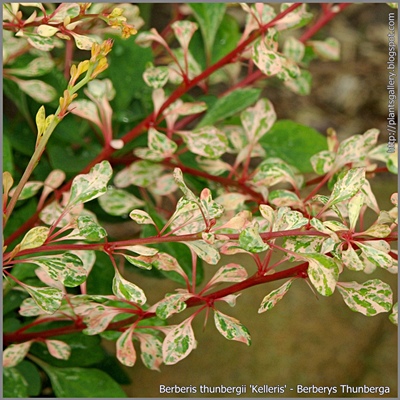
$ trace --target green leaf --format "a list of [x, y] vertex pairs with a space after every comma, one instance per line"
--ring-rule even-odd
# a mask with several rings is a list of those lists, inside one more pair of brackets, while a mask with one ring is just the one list
[[324, 296], [328, 296], [332, 295], [335, 289], [339, 275], [338, 267], [334, 261], [330, 258], [322, 254], [309, 254], [302, 254], [302, 256], [309, 262], [309, 266], [307, 272], [310, 280], [313, 285], [320, 294]]
[[120, 274], [116, 268], [115, 275], [113, 281], [113, 293], [119, 298], [125, 299], [142, 305], [146, 303], [146, 297], [142, 289], [137, 286], [131, 282], [124, 279]]
[[62, 368], [54, 367], [43, 363], [39, 363], [49, 377], [54, 391], [57, 397], [66, 398], [126, 398], [127, 396], [120, 386], [107, 374], [100, 370], [92, 368]]
[[329, 207], [338, 203], [340, 203], [351, 198], [361, 189], [364, 184], [365, 180], [365, 168], [353, 168], [346, 172], [344, 176], [337, 180], [332, 190], [332, 193], [325, 207]]
[[[33, 396], [39, 396], [42, 384], [40, 374], [38, 369], [35, 364], [29, 361], [24, 360], [15, 367], [20, 373], [28, 384], [28, 395], [32, 397]], [[5, 384], [3, 380], [3, 385], [5, 388]], [[3, 394], [4, 397], [8, 397]], [[14, 397], [13, 395], [9, 397]]]
[[162, 350], [164, 362], [167, 365], [171, 365], [175, 364], [185, 358], [190, 354], [193, 349], [195, 349], [197, 344], [195, 338], [192, 326], [191, 327], [192, 317], [190, 317], [184, 321], [180, 324], [174, 327], [166, 336], [163, 343]]
[[223, 336], [229, 340], [238, 341], [250, 345], [251, 343], [251, 338], [247, 328], [243, 325], [236, 319], [225, 314], [217, 310], [214, 310], [214, 319], [215, 325], [218, 330]]
[[3, 368], [3, 398], [28, 398], [28, 384], [23, 376], [20, 371], [15, 368]]
[[301, 173], [314, 172], [309, 159], [317, 152], [327, 149], [326, 139], [317, 131], [313, 129], [289, 120], [278, 120], [272, 127], [259, 141], [269, 157], [278, 157], [290, 164], [295, 166]]
[[290, 279], [281, 286], [278, 289], [274, 290], [264, 297], [259, 308], [258, 313], [261, 313], [267, 311], [271, 309], [280, 301], [290, 288], [294, 280]]
[[267, 250], [270, 246], [264, 242], [260, 235], [259, 235], [257, 227], [248, 227], [241, 232], [239, 236], [239, 243], [241, 247], [247, 251], [254, 253], [258, 253]]
[[359, 312], [367, 316], [373, 316], [379, 313], [388, 312], [391, 310], [393, 302], [392, 298], [393, 294], [389, 285], [378, 279], [373, 279], [361, 284], [354, 282], [339, 282], [337, 287], [345, 302], [352, 311]]
[[226, 4], [222, 3], [190, 3], [189, 6], [193, 11], [196, 19], [199, 23], [205, 45], [205, 49], [208, 59], [210, 59], [215, 38], [216, 34], [224, 16], [226, 8]]
[[95, 165], [88, 174], [76, 176], [72, 182], [70, 198], [67, 206], [72, 207], [78, 204], [87, 202], [100, 196], [107, 191], [107, 184], [112, 175], [112, 169], [110, 163], [107, 161], [103, 161]]
[[234, 115], [255, 103], [261, 93], [260, 89], [238, 89], [219, 99], [216, 102], [207, 112], [205, 116], [197, 126], [197, 128], [203, 127], [209, 125], [213, 125]]
[[[2, 138], [3, 138], [3, 167], [3, 171], [8, 171], [12, 176], [14, 173], [14, 167], [13, 160], [12, 147], [7, 135], [3, 134]], [[4, 120], [3, 123], [4, 125]]]

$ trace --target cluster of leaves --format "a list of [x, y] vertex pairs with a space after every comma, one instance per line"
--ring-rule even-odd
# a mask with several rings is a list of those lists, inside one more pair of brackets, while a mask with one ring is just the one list
[[[247, 18], [243, 30], [227, 11], [227, 4], [204, 4], [176, 5], [177, 18], [162, 34], [153, 28], [129, 39], [142, 25], [137, 6], [69, 3], [54, 7], [37, 3], [4, 4], [6, 94], [21, 110], [24, 120], [6, 118], [3, 185], [5, 332], [4, 370], [5, 394], [16, 398], [40, 394], [38, 366], [47, 374], [57, 397], [124, 397], [124, 393], [110, 376], [99, 369], [106, 357], [99, 346], [99, 337], [116, 342], [116, 357], [123, 365], [134, 366], [137, 358], [137, 342], [143, 364], [152, 370], [181, 361], [197, 346], [192, 321], [202, 312], [213, 313], [215, 327], [226, 339], [251, 344], [249, 330], [235, 318], [220, 311], [217, 306], [221, 300], [234, 308], [239, 292], [253, 285], [286, 279], [282, 285], [265, 296], [260, 305], [259, 314], [273, 308], [297, 281], [306, 281], [317, 294], [330, 297], [337, 289], [350, 309], [368, 316], [391, 311], [390, 319], [397, 324], [397, 309], [390, 286], [377, 278], [362, 283], [345, 281], [346, 269], [371, 274], [378, 268], [397, 274], [397, 253], [390, 247], [397, 237], [397, 193], [392, 196], [393, 209], [381, 211], [368, 179], [381, 168], [397, 174], [397, 155], [386, 153], [386, 145], [379, 145], [376, 128], [341, 141], [331, 129], [326, 139], [316, 131], [291, 121], [278, 120], [273, 104], [250, 84], [271, 77], [301, 96], [311, 92], [311, 74], [306, 70], [312, 59], [338, 60], [340, 47], [337, 39], [309, 40], [309, 36], [346, 6], [326, 5], [316, 25], [306, 4], [240, 4]], [[136, 269], [150, 278], [161, 277], [175, 281], [180, 288], [150, 305], [143, 290], [128, 278], [128, 271]], [[102, 224], [123, 222], [129, 217], [140, 230], [140, 237], [112, 241]], [[254, 262], [250, 267], [231, 262], [219, 267], [209, 282], [203, 283], [203, 263], [217, 265], [223, 255], [228, 256], [244, 253]], [[73, 63], [73, 39], [78, 49], [91, 51], [90, 59]], [[364, 227], [364, 215], [369, 208], [377, 216], [371, 226]], [[55, 68], [65, 44], [64, 75]], [[292, 30], [309, 28], [299, 40], [288, 35]], [[190, 309], [196, 310], [175, 325], [170, 321]], [[57, 110], [47, 118], [43, 102]], [[197, 87], [205, 93], [194, 98], [189, 89]], [[317, 194], [326, 183], [331, 195]], [[30, 124], [37, 135], [36, 143], [30, 139]], [[38, 9], [24, 18], [25, 7]], [[124, 40], [109, 32], [119, 28]], [[75, 99], [83, 86], [86, 98]], [[221, 84], [231, 88], [221, 93], [217, 91]], [[279, 254], [279, 261], [271, 264], [272, 254]], [[57, 92], [64, 93], [57, 104], [54, 100]], [[318, 176], [306, 182], [307, 172]], [[282, 147], [282, 135], [291, 146]], [[21, 79], [41, 76], [43, 80]], [[19, 128], [18, 138], [10, 133]], [[253, 265], [257, 272], [248, 276]]]

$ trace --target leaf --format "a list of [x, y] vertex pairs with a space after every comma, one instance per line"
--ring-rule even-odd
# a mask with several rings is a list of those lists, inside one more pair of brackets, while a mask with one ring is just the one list
[[107, 236], [106, 230], [97, 223], [91, 216], [86, 215], [82, 215], [77, 218], [77, 222], [80, 235], [84, 236], [86, 240], [91, 241], [98, 241]]
[[334, 261], [330, 258], [322, 254], [310, 254], [302, 254], [302, 258], [303, 257], [309, 262], [309, 266], [307, 271], [309, 279], [318, 292], [319, 293], [324, 296], [328, 296], [332, 295], [335, 289], [339, 275], [338, 267]]
[[80, 12], [80, 8], [78, 3], [62, 3], [62, 4], [57, 7], [57, 8], [51, 15], [50, 21], [52, 22], [63, 23], [66, 17], [74, 18], [78, 16]]
[[43, 37], [39, 35], [32, 33], [27, 34], [26, 31], [24, 34], [27, 38], [29, 44], [33, 47], [39, 50], [44, 51], [51, 51], [54, 47], [55, 46], [54, 39], [51, 37]]
[[28, 385], [23, 375], [15, 368], [3, 368], [3, 398], [29, 398], [28, 391]]
[[136, 209], [138, 210], [132, 210], [129, 215], [130, 218], [138, 224], [142, 225], [145, 224], [151, 224], [155, 226], [155, 223], [148, 213], [146, 211], [140, 210]]
[[176, 272], [180, 275], [185, 279], [187, 279], [187, 275], [174, 257], [167, 253], [159, 252], [153, 261], [153, 265], [158, 269], [162, 271], [166, 271], [170, 272], [171, 271]]
[[269, 244], [265, 243], [259, 234], [257, 227], [248, 227], [241, 232], [239, 236], [239, 243], [242, 248], [252, 253], [258, 253], [269, 249]]
[[107, 374], [100, 370], [92, 368], [62, 368], [54, 367], [43, 363], [39, 363], [49, 377], [56, 397], [65, 398], [126, 398], [127, 396], [120, 386]]
[[278, 53], [268, 48], [263, 40], [258, 40], [254, 45], [252, 49], [252, 60], [263, 73], [267, 76], [272, 76], [278, 74], [282, 69], [282, 59]]
[[160, 338], [154, 335], [143, 333], [138, 333], [137, 336], [140, 340], [141, 358], [144, 365], [148, 368], [152, 370], [160, 371], [159, 367], [163, 361], [162, 354], [162, 343]]
[[198, 128], [214, 124], [230, 117], [236, 114], [240, 111], [252, 105], [256, 101], [260, 94], [260, 89], [238, 89], [231, 92], [227, 95], [218, 99], [208, 111], [197, 127]]
[[37, 28], [36, 33], [43, 37], [50, 37], [55, 35], [59, 30], [59, 28], [48, 25], [39, 25]]
[[310, 72], [306, 70], [300, 69], [300, 75], [294, 78], [285, 80], [284, 82], [284, 86], [285, 86], [294, 93], [300, 95], [305, 96], [310, 94], [312, 85], [312, 76]]
[[271, 309], [280, 301], [290, 288], [293, 282], [293, 279], [290, 279], [281, 286], [278, 289], [274, 290], [264, 297], [259, 308], [258, 313], [261, 313], [267, 311]]
[[198, 28], [197, 24], [193, 22], [185, 20], [178, 20], [171, 24], [171, 27], [174, 32], [176, 38], [184, 51], [187, 51], [191, 39], [194, 33]]
[[[302, 4], [301, 6], [292, 11], [280, 20], [274, 25], [277, 30], [282, 30], [298, 28], [307, 25], [313, 18], [313, 14], [308, 12], [307, 11], [307, 4]], [[292, 5], [292, 3], [282, 3], [280, 9], [281, 12], [284, 11]]]
[[71, 351], [71, 347], [66, 343], [62, 341], [58, 340], [45, 340], [46, 345], [50, 354], [54, 357], [61, 360], [66, 360], [70, 357]]
[[345, 302], [352, 311], [359, 312], [367, 316], [372, 316], [384, 312], [388, 312], [391, 310], [393, 302], [392, 298], [393, 294], [389, 285], [378, 279], [373, 279], [361, 284], [354, 282], [339, 282], [337, 287]]
[[390, 270], [393, 264], [393, 259], [387, 254], [383, 251], [368, 245], [366, 245], [360, 242], [354, 241], [354, 242], [361, 250], [367, 259], [377, 267], [379, 267]]
[[25, 235], [20, 244], [21, 245], [20, 250], [22, 250], [34, 248], [39, 247], [44, 244], [47, 238], [49, 232], [49, 228], [47, 227], [35, 227], [31, 229], [25, 234]]
[[226, 137], [224, 133], [216, 128], [212, 126], [203, 126], [202, 128], [196, 129], [192, 131], [178, 131], [177, 133], [182, 135], [185, 142], [189, 150], [194, 153], [212, 159], [216, 159], [226, 152], [228, 146], [228, 142]]
[[123, 333], [118, 339], [116, 343], [116, 356], [119, 361], [124, 365], [131, 367], [135, 364], [136, 360], [136, 352], [133, 343], [133, 339], [132, 337], [134, 328], [131, 326], [130, 328], [126, 329]]
[[22, 68], [13, 68], [7, 69], [7, 72], [13, 75], [27, 77], [35, 77], [44, 75], [52, 70], [54, 66], [54, 62], [51, 58], [47, 57], [37, 57], [32, 60], [29, 64]]
[[209, 264], [216, 265], [220, 259], [220, 255], [218, 251], [213, 247], [209, 244], [202, 240], [196, 240], [194, 241], [186, 242], [182, 242], [197, 254], [204, 261]]
[[185, 198], [192, 201], [196, 202], [198, 201], [198, 197], [194, 195], [194, 194], [187, 186], [184, 181], [183, 176], [181, 169], [175, 167], [173, 175], [175, 180], [175, 181], [180, 189], [183, 193]]
[[143, 78], [147, 85], [155, 89], [163, 88], [168, 81], [169, 76], [169, 72], [168, 67], [162, 66], [157, 67], [151, 66], [152, 67], [146, 69], [143, 74]]
[[255, 143], [269, 131], [275, 122], [276, 118], [276, 114], [272, 104], [269, 100], [265, 99], [260, 99], [254, 107], [247, 108], [246, 110], [242, 112], [240, 116], [241, 122], [246, 132], [249, 143]]
[[52, 314], [57, 311], [60, 307], [63, 296], [63, 292], [59, 289], [48, 287], [35, 287], [24, 284], [23, 287], [30, 295], [34, 300], [39, 307], [48, 314]]
[[68, 204], [70, 208], [78, 204], [87, 202], [100, 196], [107, 191], [107, 184], [112, 175], [112, 169], [110, 163], [107, 161], [103, 161], [95, 165], [88, 174], [83, 175], [83, 174], [76, 176], [73, 180], [71, 188], [71, 192]]
[[65, 252], [67, 253], [49, 256], [49, 255], [31, 258], [29, 261], [41, 267], [48, 274], [50, 278], [63, 283], [66, 287], [75, 287], [81, 285], [87, 279], [87, 272], [83, 266], [82, 260], [76, 255], [69, 252]]
[[124, 190], [115, 188], [109, 188], [105, 194], [98, 198], [98, 201], [100, 205], [108, 214], [116, 216], [123, 216], [128, 214], [132, 210], [138, 207], [144, 206], [144, 202], [135, 196], [128, 192]]
[[124, 279], [120, 274], [116, 268], [115, 275], [113, 281], [112, 288], [113, 292], [118, 298], [125, 299], [132, 302], [142, 305], [146, 303], [146, 297], [142, 289], [131, 282]]
[[248, 275], [246, 269], [241, 266], [241, 265], [233, 263], [228, 263], [230, 264], [225, 265], [218, 269], [218, 270], [210, 280], [207, 286], [215, 285], [215, 284], [223, 282], [241, 282], [247, 279]]
[[[19, 196], [18, 200], [24, 200], [33, 197], [43, 186], [43, 182], [35, 181], [30, 181], [25, 184]], [[14, 187], [11, 191], [10, 189], [9, 196], [12, 197], [15, 191], [15, 188]]]
[[149, 148], [161, 154], [164, 158], [169, 157], [177, 150], [177, 146], [175, 142], [169, 139], [166, 135], [159, 132], [155, 128], [150, 128], [148, 134], [148, 144]]
[[162, 165], [151, 162], [146, 160], [142, 160], [133, 163], [127, 168], [124, 169], [117, 173], [114, 179], [115, 185], [120, 188], [126, 187], [132, 184], [141, 187], [147, 187], [155, 182], [160, 176], [164, 169]]
[[375, 224], [368, 228], [365, 232], [364, 230], [363, 234], [378, 238], [384, 238], [390, 235], [391, 231], [392, 231], [390, 227], [386, 225], [380, 224]]
[[278, 120], [271, 128], [260, 140], [260, 144], [270, 157], [278, 157], [290, 164], [295, 166], [300, 172], [304, 173], [314, 171], [309, 160], [314, 154], [327, 148], [326, 139], [316, 130], [289, 120]]
[[138, 256], [140, 257], [135, 257], [125, 254], [123, 254], [124, 258], [131, 264], [139, 268], [148, 270], [152, 269], [152, 264], [146, 259], [149, 257]]
[[336, 61], [340, 60], [340, 43], [337, 39], [333, 38], [327, 38], [323, 41], [307, 41], [307, 46], [310, 46], [318, 57], [323, 60], [330, 61]]
[[294, 192], [288, 190], [284, 190], [278, 189], [280, 190], [275, 190], [270, 192], [268, 196], [268, 202], [276, 207], [281, 207], [285, 206], [297, 208], [301, 208], [302, 206], [302, 202], [299, 198]]
[[98, 110], [95, 104], [91, 101], [84, 99], [79, 99], [81, 100], [76, 100], [72, 102], [68, 108], [72, 114], [74, 114], [80, 117], [88, 120], [92, 122], [102, 129], [102, 123], [99, 116]]
[[333, 188], [332, 193], [329, 199], [327, 204], [325, 206], [326, 208], [349, 199], [355, 195], [362, 187], [365, 181], [365, 168], [353, 168], [348, 171], [342, 178], [338, 179]]
[[313, 170], [319, 175], [323, 175], [327, 173], [331, 170], [333, 163], [334, 163], [335, 155], [333, 152], [327, 150], [323, 150], [312, 156], [310, 160]]
[[217, 310], [214, 310], [214, 319], [215, 325], [218, 330], [226, 339], [231, 340], [238, 341], [250, 345], [251, 343], [251, 338], [247, 328], [243, 325], [236, 319], [225, 314]]
[[343, 263], [348, 269], [357, 271], [361, 271], [365, 269], [365, 266], [354, 249], [353, 249], [351, 245], [350, 245], [347, 250], [343, 250], [341, 254], [342, 261]]
[[167, 293], [164, 299], [157, 303], [156, 314], [158, 317], [164, 320], [170, 317], [171, 315], [182, 312], [187, 306], [185, 302], [188, 298], [192, 297], [194, 295], [187, 293], [183, 293], [171, 294]]
[[31, 347], [32, 341], [29, 341], [17, 344], [12, 344], [5, 349], [3, 353], [3, 367], [7, 368], [16, 366], [18, 364], [23, 360], [29, 351], [30, 347]]
[[220, 25], [224, 16], [226, 8], [226, 4], [222, 3], [190, 3], [189, 6], [193, 11], [194, 15], [200, 26], [200, 28], [204, 42], [206, 54], [211, 57], [212, 50], [217, 32]]
[[389, 315], [389, 319], [393, 324], [398, 325], [398, 304], [397, 302], [393, 305], [392, 314]]
[[305, 45], [297, 39], [291, 36], [286, 40], [285, 41], [283, 47], [283, 54], [297, 63], [301, 62], [304, 56], [305, 52]]
[[52, 101], [56, 98], [57, 94], [56, 90], [51, 86], [44, 82], [39, 80], [22, 80], [18, 79], [17, 83], [20, 89], [31, 97], [39, 103], [48, 103]]
[[190, 354], [192, 350], [196, 348], [196, 342], [192, 326], [191, 327], [192, 317], [190, 317], [184, 321], [180, 324], [174, 327], [170, 331], [166, 336], [163, 343], [162, 350], [164, 363], [167, 365], [171, 365], [175, 364], [185, 358]]

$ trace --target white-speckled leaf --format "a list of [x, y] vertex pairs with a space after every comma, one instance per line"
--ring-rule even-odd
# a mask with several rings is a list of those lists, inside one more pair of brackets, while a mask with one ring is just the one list
[[163, 363], [162, 352], [162, 343], [161, 339], [157, 336], [145, 333], [137, 333], [137, 336], [140, 342], [141, 358], [144, 365], [148, 368], [152, 370], [160, 371], [159, 366]]
[[260, 40], [254, 44], [252, 51], [252, 60], [263, 73], [268, 76], [272, 76], [278, 74], [282, 69], [282, 62], [281, 58], [278, 53], [272, 50], [267, 47], [263, 40]]
[[70, 32], [73, 37], [75, 41], [75, 43], [78, 49], [83, 50], [91, 50], [93, 44], [97, 43], [97, 41], [91, 37], [83, 35], [78, 34], [74, 32], [70, 31]]
[[300, 75], [295, 78], [286, 80], [284, 82], [284, 86], [286, 87], [294, 93], [300, 95], [305, 96], [310, 94], [312, 85], [312, 76], [310, 72], [306, 70], [300, 69]]
[[91, 216], [85, 215], [80, 215], [77, 219], [79, 234], [83, 236], [86, 240], [91, 241], [98, 241], [107, 236], [106, 230], [97, 223]]
[[[35, 181], [30, 181], [25, 184], [19, 196], [18, 200], [24, 200], [34, 196], [43, 186], [43, 182]], [[15, 191], [15, 188], [13, 188], [13, 189], [9, 191], [9, 196], [12, 197]]]
[[163, 165], [158, 164], [145, 160], [141, 160], [131, 164], [129, 167], [122, 170], [117, 173], [114, 179], [114, 183], [116, 187], [122, 188], [126, 187], [132, 184], [141, 187], [147, 187], [157, 181], [164, 169]]
[[12, 344], [6, 348], [3, 352], [3, 367], [8, 368], [13, 367], [17, 365], [24, 359], [28, 352], [33, 341], [28, 341], [22, 343], [16, 344]]
[[48, 84], [39, 80], [33, 79], [31, 80], [18, 80], [18, 86], [21, 90], [27, 94], [39, 103], [48, 103], [52, 101], [56, 98], [57, 94], [56, 90]]
[[239, 236], [239, 243], [242, 248], [252, 253], [258, 253], [267, 250], [270, 246], [264, 242], [260, 235], [259, 235], [257, 227], [248, 227], [241, 232]]
[[23, 34], [26, 36], [29, 44], [33, 47], [39, 50], [44, 51], [51, 51], [54, 47], [55, 46], [53, 37], [43, 37], [34, 33], [28, 34]]
[[376, 266], [389, 270], [392, 266], [394, 260], [387, 254], [383, 251], [379, 249], [373, 247], [360, 242], [353, 242], [360, 248], [362, 252], [368, 260]]
[[373, 279], [361, 284], [354, 282], [342, 282], [338, 283], [337, 287], [345, 302], [352, 311], [359, 312], [367, 316], [372, 316], [384, 312], [388, 312], [391, 310], [393, 302], [392, 298], [393, 294], [389, 285], [378, 279]]
[[56, 10], [52, 13], [52, 16], [50, 20], [52, 22], [62, 23], [66, 17], [70, 17], [71, 19], [78, 16], [80, 12], [80, 7], [78, 3], [62, 3], [62, 4], [58, 6]]
[[168, 67], [162, 66], [156, 67], [152, 66], [152, 67], [146, 69], [143, 74], [143, 78], [147, 85], [152, 88], [155, 89], [163, 88], [168, 81], [169, 76], [169, 72]]
[[88, 120], [92, 122], [102, 129], [102, 123], [99, 116], [98, 110], [95, 104], [91, 101], [84, 99], [80, 99], [72, 102], [69, 108], [70, 112], [80, 117]]
[[136, 360], [136, 352], [133, 343], [133, 337], [132, 339], [133, 332], [133, 328], [131, 327], [126, 329], [118, 339], [116, 343], [116, 357], [122, 364], [126, 366], [131, 367], [135, 364]]
[[175, 36], [178, 41], [183, 49], [187, 49], [189, 45], [189, 43], [194, 33], [198, 28], [198, 27], [197, 23], [185, 20], [181, 20], [175, 22], [171, 24], [171, 28], [173, 29]]
[[307, 45], [311, 47], [316, 55], [323, 60], [336, 61], [340, 60], [340, 52], [341, 48], [340, 43], [336, 38], [328, 38], [323, 41], [307, 41]]
[[192, 297], [193, 295], [189, 293], [181, 293], [171, 294], [167, 293], [164, 299], [157, 303], [156, 314], [158, 317], [165, 320], [172, 315], [178, 313], [182, 312], [187, 306], [185, 302], [188, 298]]
[[396, 302], [393, 306], [392, 312], [389, 316], [389, 319], [393, 324], [398, 325], [398, 303]]
[[41, 76], [51, 71], [54, 66], [54, 62], [51, 58], [42, 56], [44, 57], [37, 57], [24, 67], [18, 68], [11, 68], [7, 69], [7, 72], [13, 75], [19, 76], [30, 77], [34, 77]]
[[349, 222], [350, 222], [349, 226], [352, 231], [355, 227], [362, 207], [364, 203], [365, 198], [363, 193], [361, 190], [358, 192], [349, 200], [348, 205], [348, 214]]
[[242, 124], [246, 132], [249, 143], [256, 143], [262, 136], [268, 132], [276, 120], [276, 114], [272, 104], [269, 100], [265, 99], [260, 99], [254, 107], [250, 107], [243, 111], [240, 116]]
[[129, 214], [130, 211], [138, 207], [144, 206], [145, 202], [128, 192], [122, 189], [109, 188], [105, 194], [98, 198], [98, 201], [103, 210], [107, 212], [108, 214], [116, 216], [121, 216]]
[[128, 281], [122, 277], [118, 270], [115, 270], [115, 275], [112, 284], [112, 290], [115, 296], [119, 298], [124, 299], [142, 305], [146, 303], [146, 297], [143, 290], [139, 287], [131, 282]]
[[128, 216], [138, 224], [142, 225], [143, 224], [150, 224], [155, 225], [155, 223], [148, 213], [147, 212], [142, 210], [136, 209], [137, 210], [132, 210]]
[[332, 295], [335, 289], [339, 275], [338, 268], [334, 261], [326, 255], [320, 254], [304, 254], [303, 257], [309, 262], [309, 266], [307, 272], [310, 280], [313, 285], [320, 294], [324, 296], [328, 296]]
[[297, 63], [301, 62], [304, 56], [305, 52], [305, 45], [297, 39], [292, 36], [289, 37], [289, 38], [285, 40], [283, 47], [283, 53], [286, 57], [290, 58]]
[[181, 242], [186, 245], [198, 255], [204, 261], [209, 264], [216, 265], [220, 259], [220, 255], [218, 251], [214, 247], [207, 243], [203, 240], [197, 240], [195, 241]]
[[262, 313], [271, 309], [279, 302], [288, 291], [293, 283], [293, 279], [290, 279], [278, 288], [279, 289], [274, 290], [264, 297], [259, 308], [258, 313]]
[[331, 169], [335, 159], [335, 155], [332, 151], [324, 150], [314, 155], [310, 158], [310, 161], [314, 171], [319, 175], [323, 175], [329, 172]]
[[175, 168], [174, 170], [174, 174], [173, 174], [175, 181], [187, 200], [191, 200], [196, 202], [198, 201], [198, 197], [194, 195], [194, 194], [186, 185], [184, 181], [182, 172], [179, 168]]
[[48, 287], [35, 287], [27, 285], [23, 285], [24, 288], [30, 295], [35, 301], [38, 306], [44, 311], [48, 314], [52, 314], [56, 312], [60, 307], [63, 296], [63, 292], [59, 289]]
[[45, 343], [50, 354], [54, 357], [61, 360], [68, 360], [70, 356], [71, 352], [71, 347], [66, 343], [62, 341], [58, 340], [45, 340]]
[[347, 250], [343, 250], [341, 253], [342, 261], [345, 266], [349, 269], [351, 270], [360, 271], [364, 270], [365, 266], [361, 260], [360, 259], [357, 253], [352, 247], [353, 246], [349, 246]]
[[124, 254], [122, 254], [127, 261], [131, 264], [141, 269], [149, 270], [152, 269], [152, 265], [151, 260], [148, 260], [148, 257], [144, 256], [139, 256], [135, 257], [130, 255]]
[[380, 224], [375, 224], [368, 228], [365, 232], [364, 230], [363, 234], [374, 237], [379, 238], [384, 238], [390, 235], [391, 231], [392, 231], [390, 227], [386, 225]]
[[191, 327], [192, 317], [190, 317], [184, 321], [180, 324], [172, 328], [167, 335], [164, 340], [162, 348], [163, 357], [165, 365], [171, 365], [175, 364], [185, 358], [190, 354], [193, 349], [195, 349], [197, 344], [195, 338], [192, 326]]
[[247, 279], [248, 275], [246, 269], [240, 265], [233, 263], [229, 263], [229, 264], [222, 266], [215, 274], [210, 280], [208, 284], [209, 286], [214, 285], [218, 283], [225, 282], [241, 282]]
[[71, 207], [80, 203], [84, 203], [99, 197], [107, 191], [107, 184], [112, 175], [112, 169], [110, 163], [107, 161], [102, 161], [94, 166], [89, 173], [76, 176], [72, 182], [70, 198], [67, 206]]
[[247, 328], [236, 319], [225, 314], [217, 310], [214, 310], [214, 319], [215, 325], [217, 329], [226, 339], [231, 340], [238, 341], [250, 345], [251, 343], [251, 338]]
[[158, 269], [164, 271], [175, 271], [185, 279], [187, 279], [187, 275], [186, 274], [175, 258], [167, 253], [161, 253], [163, 252], [156, 254], [155, 260], [153, 260], [153, 266], [154, 266]]

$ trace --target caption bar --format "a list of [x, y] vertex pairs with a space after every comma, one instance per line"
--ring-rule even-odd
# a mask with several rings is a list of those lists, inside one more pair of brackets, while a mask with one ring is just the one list
[[396, 109], [396, 71], [397, 52], [395, 40], [396, 36], [395, 28], [396, 22], [395, 12], [388, 13], [388, 59], [387, 63], [388, 77], [388, 84], [387, 88], [388, 92], [388, 108], [387, 127], [388, 137], [387, 152], [391, 153], [395, 152], [395, 146], [397, 134]]

